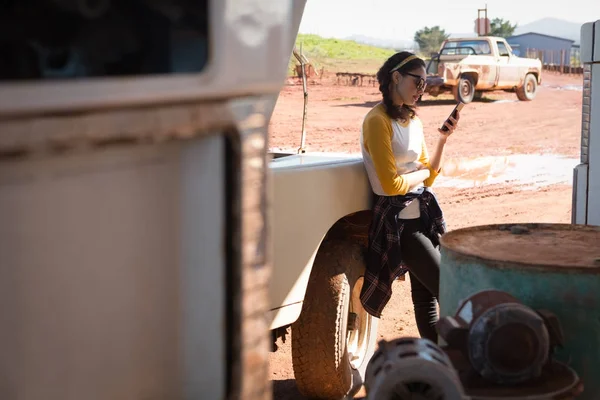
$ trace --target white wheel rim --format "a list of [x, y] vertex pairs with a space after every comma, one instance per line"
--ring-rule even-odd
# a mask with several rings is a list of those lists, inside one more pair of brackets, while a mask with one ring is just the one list
[[357, 328], [353, 330], [348, 330], [346, 345], [350, 364], [353, 369], [358, 369], [363, 363], [367, 352], [370, 339], [371, 324], [372, 320], [370, 316], [364, 309], [360, 301], [360, 294], [364, 282], [364, 278], [360, 277], [355, 284], [351, 294], [349, 312], [356, 314], [355, 327]]
[[465, 97], [469, 96], [471, 93], [471, 86], [470, 82], [466, 81], [465, 81], [462, 86], [462, 95]]
[[534, 83], [531, 77], [527, 81], [526, 88], [526, 92], [529, 94], [533, 94], [534, 92]]

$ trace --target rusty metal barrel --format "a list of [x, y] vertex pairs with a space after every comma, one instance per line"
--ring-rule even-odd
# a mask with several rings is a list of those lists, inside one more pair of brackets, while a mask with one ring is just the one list
[[556, 351], [555, 358], [573, 368], [583, 381], [584, 391], [577, 399], [590, 400], [600, 398], [600, 299], [600, 227], [564, 224], [504, 224], [471, 227], [452, 231], [441, 238], [440, 317], [453, 316], [461, 302], [476, 292], [492, 289], [507, 292], [529, 307], [548, 310], [555, 314], [562, 325], [564, 336], [564, 346]]

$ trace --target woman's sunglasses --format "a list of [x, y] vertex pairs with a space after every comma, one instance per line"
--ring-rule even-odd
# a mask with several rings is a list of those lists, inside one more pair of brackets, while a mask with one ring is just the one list
[[418, 91], [422, 91], [427, 87], [425, 79], [418, 75], [406, 72], [404, 72], [400, 74], [407, 75], [411, 76], [415, 78], [416, 78], [415, 81], [416, 87]]

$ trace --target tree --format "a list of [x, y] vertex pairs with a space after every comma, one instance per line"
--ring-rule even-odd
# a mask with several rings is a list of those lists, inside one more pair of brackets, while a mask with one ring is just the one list
[[517, 24], [513, 25], [508, 20], [506, 21], [500, 18], [496, 18], [491, 21], [490, 37], [491, 36], [505, 37], [504, 38], [512, 36], [516, 28], [517, 28]]
[[414, 36], [414, 40], [417, 44], [422, 53], [428, 56], [432, 53], [438, 52], [441, 45], [443, 41], [447, 39], [450, 36], [444, 32], [446, 31], [437, 26], [430, 27], [426, 27], [416, 32]]

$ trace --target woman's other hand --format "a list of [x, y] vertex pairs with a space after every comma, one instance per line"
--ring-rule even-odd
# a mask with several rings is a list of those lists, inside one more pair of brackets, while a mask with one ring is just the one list
[[417, 161], [418, 162], [415, 162], [416, 169], [417, 171], [420, 170], [427, 169], [427, 166], [422, 163]]

